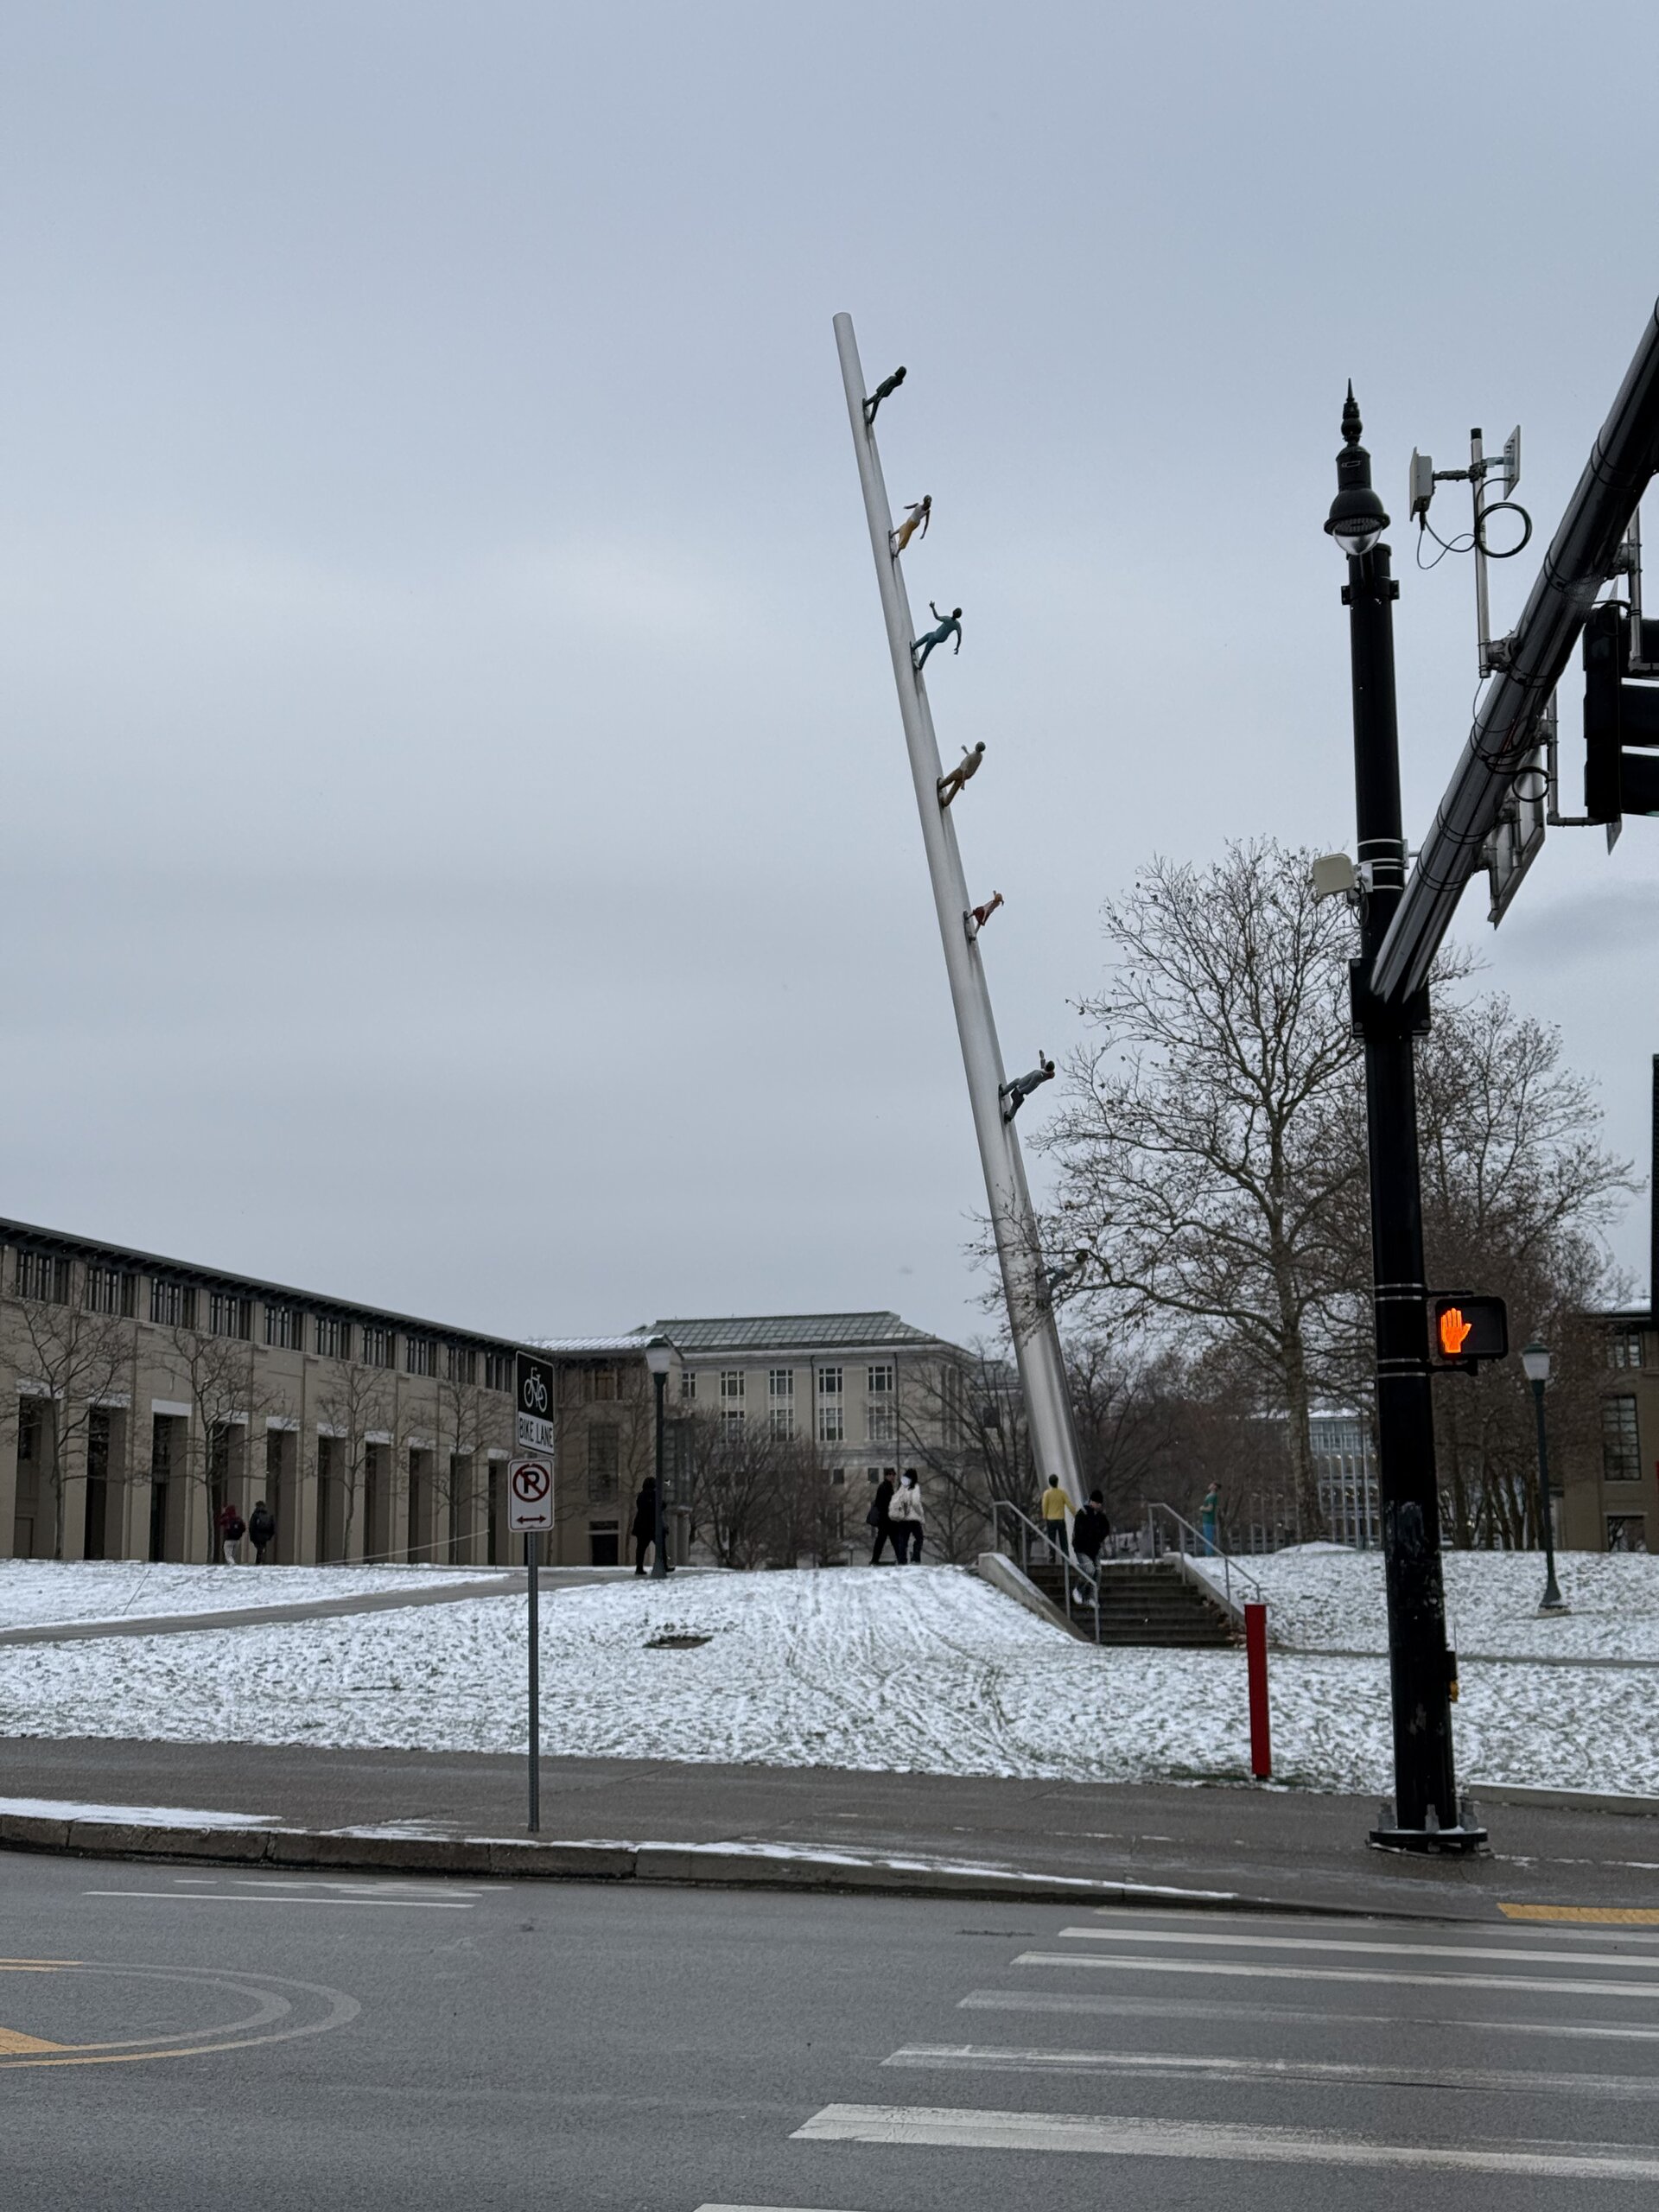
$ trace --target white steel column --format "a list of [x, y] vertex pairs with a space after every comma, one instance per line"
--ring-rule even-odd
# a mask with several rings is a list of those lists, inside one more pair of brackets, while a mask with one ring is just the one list
[[[925, 682], [913, 666], [911, 645], [915, 634], [899, 561], [891, 552], [892, 517], [873, 432], [864, 423], [865, 387], [850, 317], [842, 312], [834, 324], [899, 699], [985, 1181], [1010, 1327], [1039, 1480], [1056, 1474], [1074, 1506], [1081, 1502], [1080, 1469], [1063, 1361], [1015, 1127], [1003, 1118], [1000, 1093], [1004, 1071], [978, 944], [966, 932], [970, 909], [952, 817], [937, 797], [941, 766]], [[970, 786], [954, 803], [972, 808], [977, 794]]]

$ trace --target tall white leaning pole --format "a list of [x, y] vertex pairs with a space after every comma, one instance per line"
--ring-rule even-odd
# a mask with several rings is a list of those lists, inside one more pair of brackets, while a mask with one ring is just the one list
[[[967, 932], [970, 907], [951, 814], [938, 800], [941, 766], [925, 682], [913, 665], [911, 647], [914, 631], [899, 560], [893, 555], [891, 512], [872, 429], [864, 422], [865, 386], [850, 316], [842, 312], [834, 325], [893, 665], [1008, 1314], [1038, 1472], [1044, 1480], [1056, 1474], [1074, 1506], [1082, 1501], [1080, 1467], [1065, 1369], [1015, 1125], [1004, 1119], [1000, 1093], [1004, 1071], [978, 944]], [[957, 803], [974, 804], [971, 789]]]

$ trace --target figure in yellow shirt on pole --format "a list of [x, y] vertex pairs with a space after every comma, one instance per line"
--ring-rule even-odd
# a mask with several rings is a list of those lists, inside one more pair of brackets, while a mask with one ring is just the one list
[[1046, 1534], [1061, 1557], [1070, 1556], [1067, 1519], [1069, 1503], [1057, 1477], [1051, 1477], [1048, 1485], [1042, 1493], [1040, 1503]]

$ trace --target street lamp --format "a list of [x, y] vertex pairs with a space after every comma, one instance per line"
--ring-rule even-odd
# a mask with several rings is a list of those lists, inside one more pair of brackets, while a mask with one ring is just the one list
[[1539, 1611], [1545, 1612], [1563, 1612], [1570, 1610], [1559, 1592], [1554, 1567], [1552, 1517], [1548, 1482], [1544, 1395], [1549, 1377], [1551, 1357], [1547, 1347], [1535, 1338], [1523, 1348], [1521, 1356], [1523, 1370], [1531, 1387], [1535, 1402], [1541, 1519], [1547, 1563], [1547, 1585]]
[[669, 1339], [660, 1335], [651, 1338], [645, 1349], [645, 1360], [653, 1380], [655, 1396], [655, 1515], [652, 1579], [664, 1579], [671, 1571], [666, 1560], [664, 1485], [665, 1387], [673, 1357], [673, 1346]]

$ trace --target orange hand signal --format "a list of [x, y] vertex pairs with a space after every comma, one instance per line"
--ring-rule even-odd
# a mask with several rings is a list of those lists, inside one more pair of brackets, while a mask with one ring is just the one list
[[1439, 1330], [1441, 1352], [1447, 1357], [1457, 1357], [1473, 1325], [1465, 1320], [1459, 1307], [1451, 1306], [1442, 1311], [1439, 1318]]

